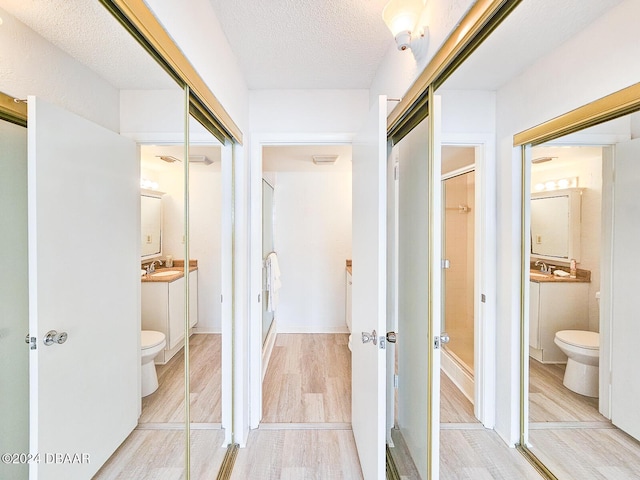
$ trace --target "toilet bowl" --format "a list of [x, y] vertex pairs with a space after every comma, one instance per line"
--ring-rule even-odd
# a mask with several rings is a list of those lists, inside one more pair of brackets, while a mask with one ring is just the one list
[[156, 391], [158, 387], [158, 382], [154, 359], [166, 345], [165, 334], [155, 331], [143, 330], [141, 333], [141, 360], [142, 364], [141, 373], [141, 396], [145, 397]]
[[582, 395], [597, 398], [599, 387], [598, 381], [599, 375], [599, 334], [595, 332], [576, 330], [565, 330], [556, 332], [554, 342], [568, 358], [563, 382], [564, 386], [573, 391]]

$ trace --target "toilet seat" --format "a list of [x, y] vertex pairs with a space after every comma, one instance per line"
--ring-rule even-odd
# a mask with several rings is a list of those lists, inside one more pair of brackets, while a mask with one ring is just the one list
[[599, 334], [595, 332], [576, 330], [564, 330], [556, 332], [556, 336], [557, 340], [572, 346], [588, 350], [599, 350]]
[[142, 350], [149, 349], [159, 345], [165, 340], [165, 335], [161, 332], [155, 331], [141, 330], [141, 346]]

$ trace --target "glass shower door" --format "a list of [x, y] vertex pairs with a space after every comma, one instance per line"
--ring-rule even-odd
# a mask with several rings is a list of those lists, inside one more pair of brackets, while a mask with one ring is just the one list
[[473, 170], [444, 179], [442, 187], [444, 204], [443, 220], [444, 224], [443, 256], [446, 260], [443, 276], [443, 314], [444, 330], [450, 335], [450, 341], [443, 350], [457, 363], [472, 375], [474, 371], [474, 222], [475, 174]]

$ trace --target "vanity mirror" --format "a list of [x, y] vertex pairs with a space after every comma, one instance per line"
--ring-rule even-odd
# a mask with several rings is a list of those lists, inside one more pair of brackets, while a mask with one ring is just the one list
[[531, 255], [536, 258], [548, 260], [569, 262], [571, 258], [580, 261], [581, 196], [583, 191], [578, 188], [533, 193], [531, 197]]
[[156, 258], [162, 255], [162, 192], [142, 190], [141, 195], [141, 260]]

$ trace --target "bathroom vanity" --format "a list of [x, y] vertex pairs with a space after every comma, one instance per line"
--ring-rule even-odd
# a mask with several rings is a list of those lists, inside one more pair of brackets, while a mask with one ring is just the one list
[[532, 272], [530, 278], [529, 332], [530, 356], [543, 363], [565, 363], [567, 358], [554, 343], [555, 333], [561, 330], [589, 330], [588, 303], [589, 280], [582, 278], [563, 278]]
[[[183, 267], [176, 266], [169, 269], [158, 269], [154, 273], [142, 276], [141, 303], [142, 329], [158, 331], [164, 333], [166, 338], [166, 345], [156, 358], [156, 364], [165, 364], [184, 346], [184, 337], [185, 284]], [[189, 274], [189, 334], [198, 321], [198, 276], [197, 267], [191, 262]]]

